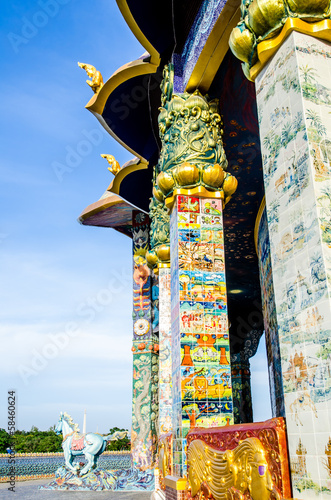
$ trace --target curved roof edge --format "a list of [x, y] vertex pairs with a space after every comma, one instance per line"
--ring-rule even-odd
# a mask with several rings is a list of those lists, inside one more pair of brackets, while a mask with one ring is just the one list
[[117, 195], [120, 195], [120, 187], [123, 180], [134, 171], [146, 169], [148, 168], [148, 162], [145, 160], [140, 161], [140, 158], [134, 158], [123, 165], [120, 171], [116, 175], [112, 182], [106, 190]]
[[150, 61], [146, 61], [146, 59], [137, 59], [124, 65], [114, 72], [113, 74], [102, 87], [98, 93], [94, 94], [85, 107], [94, 114], [102, 115], [106, 102], [113, 91], [123, 83], [137, 76], [142, 75], [155, 73], [157, 71], [160, 60], [155, 64]]
[[78, 222], [83, 225], [91, 226], [106, 227], [112, 228], [130, 237], [131, 237], [132, 217], [132, 212], [135, 208], [124, 200], [114, 194], [105, 193], [98, 201], [91, 204], [84, 209], [78, 218]]

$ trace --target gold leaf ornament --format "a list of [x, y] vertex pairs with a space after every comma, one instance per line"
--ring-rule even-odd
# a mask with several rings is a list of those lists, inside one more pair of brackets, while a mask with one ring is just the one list
[[156, 249], [158, 259], [163, 262], [169, 262], [170, 260], [170, 246], [168, 245], [161, 245]]
[[188, 162], [184, 162], [176, 168], [176, 174], [177, 183], [181, 186], [187, 186], [194, 185], [199, 182], [200, 172], [197, 166], [189, 163]]
[[248, 23], [251, 28], [257, 37], [263, 35], [270, 30], [277, 27], [282, 25], [281, 23], [282, 19], [286, 16], [286, 9], [283, 0], [253, 0], [253, 2], [249, 5], [248, 10]]
[[154, 268], [156, 265], [158, 261], [158, 258], [155, 251], [148, 251], [146, 254], [146, 258], [148, 265], [150, 268]]
[[175, 183], [173, 178], [172, 175], [166, 172], [162, 172], [158, 175], [157, 180], [157, 184], [161, 191], [165, 194], [169, 193], [173, 188]]
[[232, 196], [236, 190], [237, 188], [238, 183], [237, 179], [233, 176], [227, 172], [226, 177], [223, 183], [223, 189], [226, 197]]
[[202, 175], [203, 182], [207, 185], [212, 187], [217, 188], [221, 186], [224, 178], [224, 172], [222, 166], [218, 164], [213, 164], [215, 165], [210, 165], [204, 168]]

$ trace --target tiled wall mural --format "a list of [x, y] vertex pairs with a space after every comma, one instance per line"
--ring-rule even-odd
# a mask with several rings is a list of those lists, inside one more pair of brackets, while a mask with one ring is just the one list
[[[41, 479], [54, 477], [57, 469], [64, 466], [65, 462], [63, 452], [57, 453], [35, 453], [15, 454], [15, 481], [25, 481], [29, 479]], [[105, 452], [99, 457], [98, 462], [100, 468], [114, 470], [118, 469], [127, 470], [131, 469], [131, 456], [129, 451], [118, 451], [116, 452]], [[12, 467], [9, 461], [9, 454], [0, 454], [0, 482], [9, 482], [12, 471]], [[82, 460], [81, 455], [74, 458], [73, 463], [78, 462]]]
[[331, 277], [331, 193], [330, 173], [331, 147], [331, 44], [294, 32], [288, 38], [256, 80], [257, 99], [261, 132], [261, 140], [272, 267], [279, 338], [287, 425], [294, 494], [301, 498], [312, 498], [312, 489], [321, 498], [328, 498], [331, 491], [331, 472], [327, 452], [331, 434], [331, 318], [329, 289]]
[[159, 436], [171, 432], [172, 428], [171, 416], [172, 408], [172, 380], [171, 382], [172, 372], [171, 343], [171, 292], [170, 287], [171, 277], [170, 268], [159, 268], [159, 271], [159, 333]]
[[266, 337], [266, 342], [268, 365], [270, 393], [271, 404], [273, 417], [284, 416], [284, 404], [283, 385], [279, 344], [277, 320], [272, 272], [269, 235], [266, 211], [265, 207], [258, 222], [257, 245], [257, 251], [259, 259], [259, 265], [261, 288], [263, 314]]
[[233, 423], [231, 377], [224, 260], [222, 213], [222, 201], [214, 199], [201, 199], [190, 196], [178, 196], [176, 205], [173, 210], [170, 223], [171, 237], [171, 292], [172, 326], [173, 428], [175, 438], [173, 446], [174, 458], [174, 473], [180, 477], [186, 473], [186, 437], [190, 428], [220, 426]]
[[154, 463], [155, 446], [157, 430], [158, 411], [158, 337], [153, 333], [152, 314], [152, 287], [154, 283], [154, 294], [157, 283], [152, 279], [151, 272], [147, 265], [145, 256], [149, 242], [149, 217], [143, 213], [134, 210], [132, 231], [133, 241], [133, 344], [132, 348], [133, 356], [133, 387], [132, 410], [132, 458], [134, 467], [140, 470], [146, 470], [153, 467]]
[[181, 61], [183, 76], [182, 88], [176, 89], [176, 77], [175, 80], [175, 85], [176, 91], [182, 92], [185, 88], [194, 67], [201, 53], [203, 47], [227, 1], [225, 0], [204, 0], [202, 3], [195, 21], [191, 29], [183, 50]]

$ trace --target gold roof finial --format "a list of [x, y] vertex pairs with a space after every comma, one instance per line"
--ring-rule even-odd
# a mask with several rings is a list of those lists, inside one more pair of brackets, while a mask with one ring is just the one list
[[101, 154], [101, 157], [107, 159], [108, 164], [109, 162], [110, 167], [108, 167], [108, 169], [111, 173], [115, 175], [119, 172], [121, 168], [119, 163], [115, 160], [114, 156], [113, 156], [109, 154]]
[[87, 74], [91, 79], [92, 80], [86, 80], [86, 82], [92, 89], [95, 93], [99, 92], [103, 85], [103, 79], [101, 74], [99, 70], [98, 72], [95, 67], [89, 64], [83, 63], [78, 62], [78, 66], [85, 70]]

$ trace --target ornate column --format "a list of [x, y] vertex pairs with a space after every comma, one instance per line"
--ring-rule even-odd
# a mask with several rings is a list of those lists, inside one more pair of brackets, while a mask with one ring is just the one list
[[232, 381], [233, 403], [234, 423], [237, 424], [253, 422], [253, 412], [251, 392], [251, 376], [249, 359], [256, 354], [256, 353], [263, 330], [251, 330], [247, 335], [242, 349], [237, 353], [231, 353], [231, 371]]
[[266, 345], [268, 365], [269, 383], [272, 414], [275, 417], [285, 416], [284, 403], [283, 383], [279, 342], [277, 318], [271, 260], [270, 245], [267, 217], [265, 206], [265, 200], [263, 200], [257, 217], [255, 228], [255, 240], [259, 264], [260, 277], [264, 326], [266, 338]]
[[269, 230], [272, 275], [279, 342], [285, 410], [292, 475], [293, 496], [308, 498], [328, 498], [331, 491], [331, 478], [325, 450], [330, 438], [331, 404], [331, 336], [331, 305], [330, 300], [331, 254], [330, 250], [331, 182], [330, 174], [331, 94], [330, 80], [331, 72], [331, 36], [330, 1], [246, 1], [242, 8], [243, 20], [233, 32], [231, 39], [232, 50], [244, 61], [246, 75], [255, 80], [259, 118], [265, 189], [266, 211]]
[[210, 101], [197, 91], [192, 94], [172, 95], [172, 72], [166, 67], [163, 85], [163, 96], [159, 119], [159, 127], [162, 146], [159, 162], [155, 169], [154, 196], [166, 205], [170, 211], [171, 295], [172, 367], [172, 425], [174, 437], [173, 448], [173, 473], [178, 477], [186, 474], [186, 437], [190, 428], [197, 426], [211, 427], [233, 423], [231, 379], [225, 276], [222, 210], [236, 189], [237, 181], [225, 171], [227, 164], [222, 144], [218, 100]]
[[171, 318], [170, 295], [170, 224], [169, 215], [164, 203], [153, 197], [150, 204], [150, 218], [151, 222], [150, 233], [150, 249], [146, 255], [148, 264], [158, 276], [159, 284], [159, 413], [158, 432], [159, 436], [167, 433], [172, 430], [171, 419], [172, 403], [171, 362]]
[[159, 382], [158, 386], [159, 400], [158, 439], [158, 469], [156, 472], [156, 489], [165, 489], [165, 485], [164, 480], [166, 475], [170, 474], [172, 466], [172, 455], [171, 451], [172, 441], [172, 368], [171, 345], [171, 295], [170, 288], [171, 284], [170, 263], [170, 223], [168, 211], [164, 204], [158, 200], [153, 196], [150, 205], [150, 218], [151, 222], [150, 233], [150, 249], [146, 255], [147, 261], [149, 266], [158, 277], [159, 288], [159, 323], [158, 327], [159, 343]]
[[152, 316], [152, 277], [146, 261], [146, 254], [149, 242], [149, 219], [147, 215], [137, 211], [133, 211], [132, 231], [133, 239], [133, 342], [132, 350], [133, 354], [133, 381], [131, 453], [134, 467], [142, 471], [153, 468], [155, 460], [157, 435], [158, 393], [158, 337], [153, 333]]

